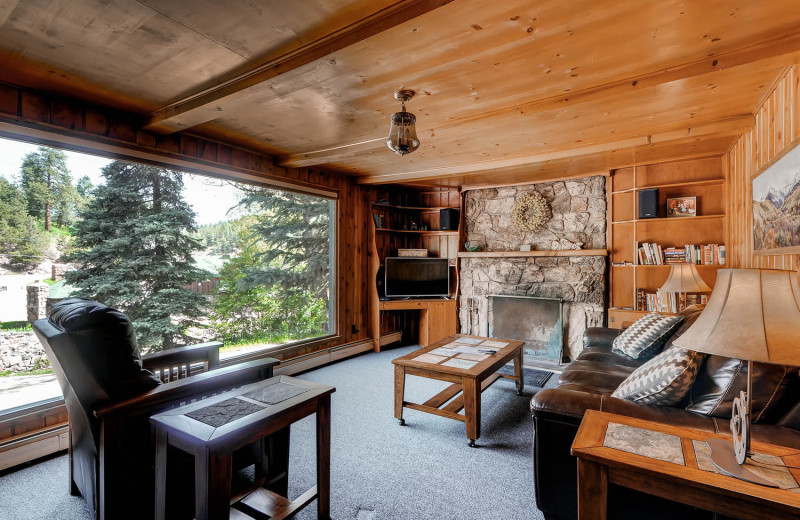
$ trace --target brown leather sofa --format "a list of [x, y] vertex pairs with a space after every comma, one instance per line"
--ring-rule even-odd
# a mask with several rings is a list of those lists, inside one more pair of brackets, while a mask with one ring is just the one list
[[[584, 351], [563, 371], [556, 388], [540, 390], [531, 400], [534, 431], [533, 449], [536, 501], [546, 520], [572, 520], [577, 518], [577, 478], [576, 459], [570, 455], [570, 448], [585, 411], [592, 409], [633, 417], [717, 432], [728, 432], [732, 401], [745, 388], [747, 372], [745, 362], [713, 355], [706, 358], [688, 395], [675, 406], [652, 406], [610, 397], [618, 385], [643, 362], [613, 353], [610, 346], [620, 330], [590, 327], [584, 335]], [[754, 364], [753, 431], [754, 439], [800, 448], [800, 380], [797, 368], [774, 365]], [[706, 511], [610, 485], [607, 514], [610, 519], [714, 519], [714, 515]], [[684, 310], [684, 323], [666, 343], [665, 349], [693, 323], [702, 310], [699, 305]]]

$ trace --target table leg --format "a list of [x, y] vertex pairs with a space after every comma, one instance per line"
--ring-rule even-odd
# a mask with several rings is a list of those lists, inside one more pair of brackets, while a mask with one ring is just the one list
[[395, 365], [395, 379], [394, 410], [395, 416], [399, 421], [400, 426], [404, 426], [405, 422], [403, 418], [404, 384], [405, 386], [405, 367], [399, 365]]
[[462, 381], [462, 386], [467, 437], [470, 441], [468, 446], [475, 447], [475, 441], [480, 437], [480, 428], [481, 416], [480, 411], [481, 405], [481, 401], [480, 385], [475, 378], [468, 377], [464, 377]]
[[156, 428], [155, 481], [155, 520], [166, 520], [166, 484], [168, 441], [168, 433], [160, 428]]
[[606, 520], [607, 512], [607, 467], [598, 463], [587, 461], [579, 457], [577, 462], [578, 466], [578, 520]]
[[524, 388], [523, 365], [523, 349], [521, 346], [514, 358], [514, 369], [515, 377], [517, 377], [517, 394], [522, 397]]
[[230, 450], [201, 450], [195, 457], [195, 498], [196, 520], [217, 520], [229, 518], [232, 474], [232, 460]]
[[267, 444], [267, 457], [266, 488], [282, 496], [288, 496], [288, 472], [290, 448], [290, 426], [287, 426], [281, 430], [270, 435], [265, 441]]
[[330, 520], [330, 444], [331, 440], [330, 433], [330, 396], [326, 395], [318, 400], [316, 415], [317, 455], [317, 495], [318, 519], [323, 520]]

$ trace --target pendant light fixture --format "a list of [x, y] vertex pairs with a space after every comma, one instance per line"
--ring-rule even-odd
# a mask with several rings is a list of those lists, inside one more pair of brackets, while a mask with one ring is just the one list
[[410, 90], [401, 90], [394, 93], [394, 98], [401, 102], [401, 111], [393, 114], [391, 117], [391, 123], [389, 135], [386, 141], [388, 148], [397, 154], [402, 156], [412, 152], [419, 147], [421, 141], [417, 138], [415, 126], [416, 120], [415, 115], [405, 110], [405, 102], [409, 100], [414, 96], [415, 92]]

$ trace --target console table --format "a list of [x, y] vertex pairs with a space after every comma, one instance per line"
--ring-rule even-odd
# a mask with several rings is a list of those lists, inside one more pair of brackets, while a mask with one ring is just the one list
[[[278, 376], [162, 413], [150, 417], [156, 436], [156, 520], [165, 520], [168, 445], [194, 455], [195, 463], [195, 514], [197, 520], [263, 518], [265, 514], [273, 520], [290, 518], [316, 498], [319, 519], [329, 520], [330, 501], [330, 396], [336, 388], [287, 376]], [[293, 501], [260, 486], [239, 500], [231, 500], [232, 456], [234, 451], [289, 427], [290, 424], [315, 413], [317, 426], [317, 485]], [[264, 478], [266, 469], [263, 464], [256, 464], [257, 486]]]
[[[605, 520], [607, 515], [607, 488], [610, 483], [736, 518], [758, 520], [769, 518], [797, 518], [800, 513], [800, 495], [796, 486], [800, 479], [800, 470], [786, 467], [777, 468], [758, 465], [750, 466], [773, 472], [763, 476], [781, 485], [784, 489], [764, 487], [718, 473], [710, 462], [705, 441], [714, 438], [730, 440], [729, 436], [590, 410], [586, 412], [572, 446], [572, 454], [578, 457], [578, 520]], [[800, 450], [756, 442], [752, 442], [752, 450], [757, 456], [781, 461], [787, 466], [800, 466]]]

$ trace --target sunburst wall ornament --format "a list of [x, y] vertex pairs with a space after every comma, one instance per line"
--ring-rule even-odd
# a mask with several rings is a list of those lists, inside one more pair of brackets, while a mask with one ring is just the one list
[[401, 102], [401, 111], [393, 114], [391, 118], [390, 131], [386, 141], [388, 148], [397, 154], [402, 156], [415, 151], [421, 143], [417, 137], [415, 127], [416, 119], [415, 115], [405, 110], [405, 102], [410, 100], [414, 96], [415, 92], [411, 90], [401, 90], [394, 93], [394, 97]]

